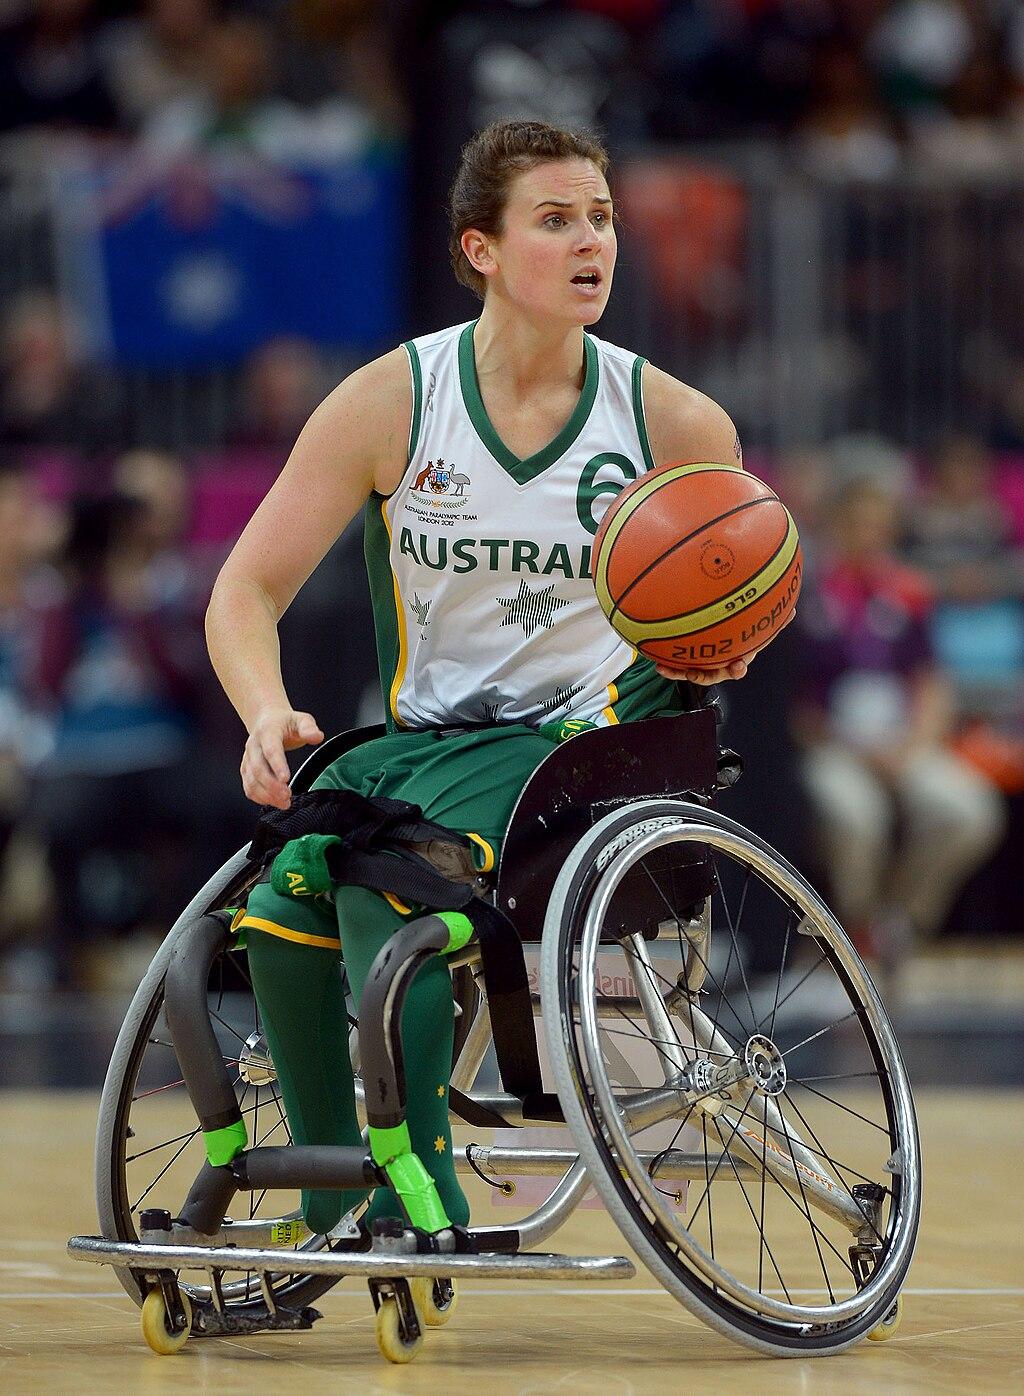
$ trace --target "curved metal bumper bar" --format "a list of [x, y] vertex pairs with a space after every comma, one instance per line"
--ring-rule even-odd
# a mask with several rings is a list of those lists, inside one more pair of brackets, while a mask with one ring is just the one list
[[[417, 1255], [315, 1251], [294, 1253], [286, 1259], [288, 1273], [386, 1278], [449, 1277], [597, 1281], [633, 1279], [637, 1271], [631, 1261], [624, 1256], [580, 1257], [546, 1253], [509, 1255], [423, 1254]], [[285, 1257], [281, 1250], [234, 1247], [200, 1247], [108, 1241], [102, 1238], [79, 1236], [68, 1241], [67, 1252], [73, 1259], [144, 1270], [204, 1270], [281, 1273]]]

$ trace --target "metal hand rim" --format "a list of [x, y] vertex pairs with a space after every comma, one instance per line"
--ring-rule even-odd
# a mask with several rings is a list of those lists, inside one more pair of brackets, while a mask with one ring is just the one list
[[[785, 1321], [820, 1325], [858, 1316], [882, 1297], [913, 1243], [914, 1229], [904, 1224], [905, 1217], [914, 1215], [917, 1205], [917, 1163], [914, 1130], [907, 1130], [900, 1141], [904, 1149], [901, 1208], [896, 1220], [896, 1236], [883, 1264], [864, 1287], [848, 1298], [826, 1307], [786, 1304], [745, 1286], [724, 1270], [684, 1228], [681, 1235], [677, 1217], [645, 1171], [630, 1165], [634, 1156], [601, 1054], [597, 1052], [590, 1062], [591, 1082], [605, 1127], [622, 1166], [652, 1212], [696, 1268], [739, 1303]], [[579, 983], [593, 984], [601, 930], [612, 895], [625, 873], [651, 851], [678, 840], [698, 841], [748, 860], [775, 880], [785, 871], [746, 841], [723, 829], [682, 821], [646, 833], [618, 853], [604, 871], [587, 909], [581, 946]], [[844, 932], [820, 901], [794, 882], [785, 888], [798, 906], [823, 930], [828, 929], [835, 953], [861, 995], [873, 1029], [884, 1046], [901, 1122], [912, 1108], [909, 1086], [892, 1031], [877, 995]], [[580, 1008], [583, 1026], [593, 1042], [599, 1041], [596, 1003], [593, 995], [580, 995]]]

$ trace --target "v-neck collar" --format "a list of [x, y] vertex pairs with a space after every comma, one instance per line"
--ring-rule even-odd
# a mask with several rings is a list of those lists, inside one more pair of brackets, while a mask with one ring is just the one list
[[481, 441], [494, 458], [518, 484], [526, 484], [564, 455], [581, 433], [591, 411], [598, 390], [599, 362], [596, 348], [590, 336], [584, 333], [585, 375], [580, 397], [569, 419], [553, 440], [543, 449], [524, 459], [518, 458], [502, 441], [489, 418], [481, 396], [476, 366], [473, 334], [477, 322], [473, 321], [461, 333], [458, 349], [459, 378], [464, 402], [471, 421]]

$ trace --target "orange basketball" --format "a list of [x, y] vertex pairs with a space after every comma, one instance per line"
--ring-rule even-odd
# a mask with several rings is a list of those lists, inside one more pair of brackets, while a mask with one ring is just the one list
[[719, 668], [760, 648], [776, 635], [793, 612], [801, 586], [802, 557], [796, 526], [787, 509], [769, 487], [737, 465], [714, 463], [673, 463], [644, 474], [618, 495], [607, 511], [595, 539], [592, 570], [598, 599], [611, 624], [626, 640], [667, 668]]

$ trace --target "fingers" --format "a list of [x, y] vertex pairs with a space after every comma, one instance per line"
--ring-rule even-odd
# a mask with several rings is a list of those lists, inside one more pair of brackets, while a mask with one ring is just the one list
[[289, 807], [291, 800], [288, 784], [290, 773], [281, 743], [265, 737], [261, 740], [254, 735], [248, 739], [240, 769], [244, 791], [247, 797], [257, 803], [284, 809]]
[[748, 658], [732, 661], [729, 665], [713, 669], [691, 669], [676, 670], [657, 664], [656, 667], [659, 674], [668, 679], [676, 681], [687, 681], [699, 686], [710, 686], [728, 680], [736, 680], [745, 676], [753, 656], [746, 656]]
[[299, 746], [307, 744], [320, 744], [324, 739], [324, 734], [310, 713], [299, 712], [294, 714], [285, 735], [283, 745], [285, 750], [292, 750]]
[[309, 744], [319, 745], [324, 739], [324, 734], [311, 714], [282, 708], [268, 708], [258, 718], [247, 740], [240, 769], [244, 791], [247, 797], [257, 803], [287, 809], [292, 804], [289, 789], [290, 771], [285, 752]]

